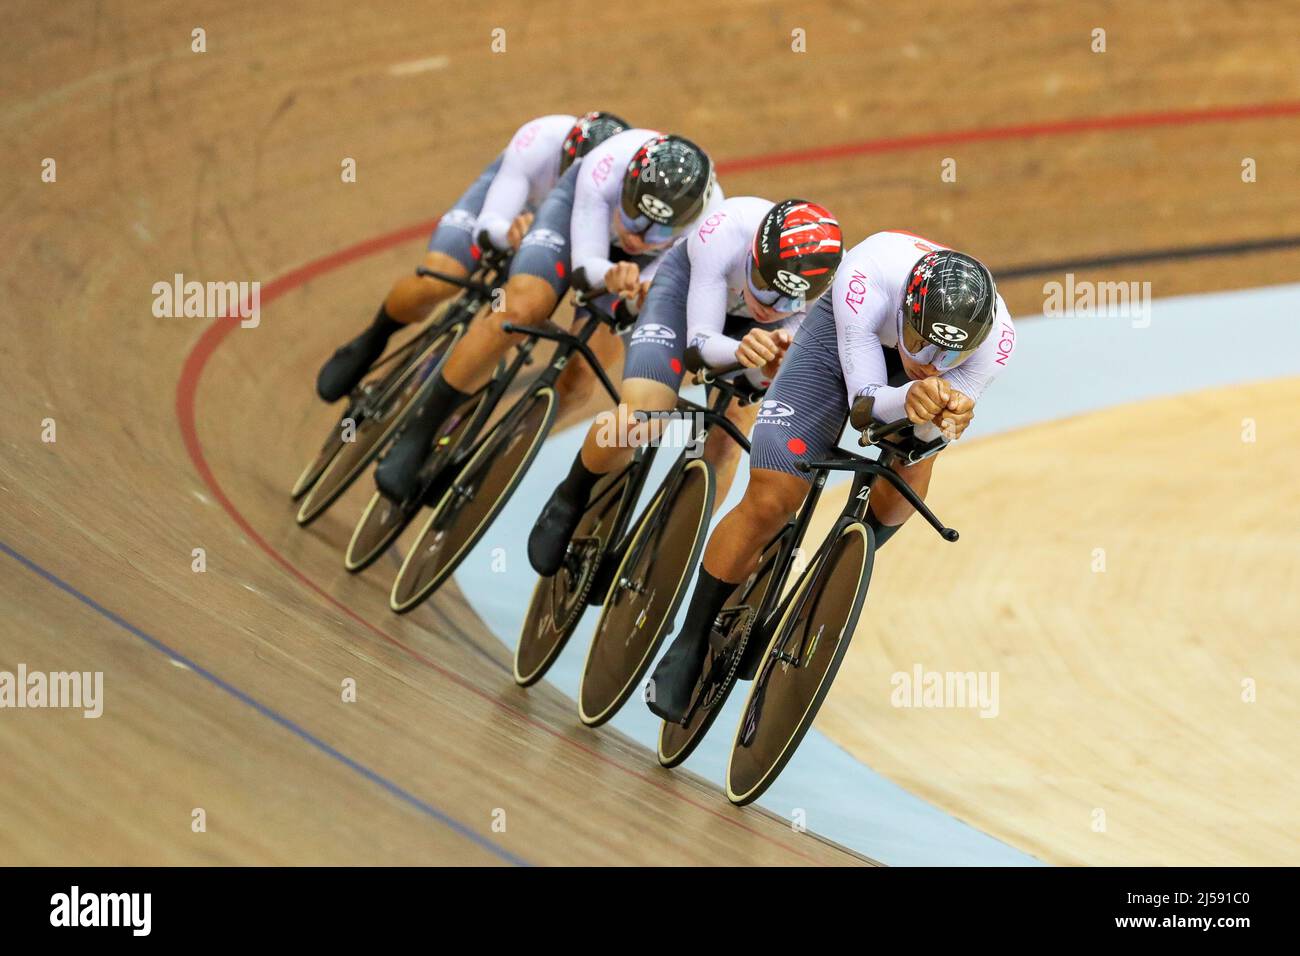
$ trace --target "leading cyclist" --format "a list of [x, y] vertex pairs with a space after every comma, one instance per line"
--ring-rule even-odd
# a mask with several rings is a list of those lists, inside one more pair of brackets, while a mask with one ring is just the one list
[[[709, 632], [726, 599], [755, 568], [761, 551], [803, 503], [811, 477], [796, 470], [797, 462], [823, 459], [836, 446], [852, 402], [871, 397], [873, 418], [886, 422], [905, 416], [919, 428], [931, 425], [951, 441], [961, 436], [971, 421], [977, 400], [1013, 357], [1015, 326], [988, 270], [974, 258], [905, 232], [874, 233], [847, 253], [828, 295], [821, 300], [804, 323], [759, 412], [752, 442], [750, 479], [742, 502], [724, 517], [710, 537], [685, 623], [654, 671], [649, 709], [668, 722], [683, 719], [707, 653]], [[868, 515], [878, 548], [913, 514], [913, 508], [887, 483], [873, 487]], [[937, 455], [897, 470], [924, 499]]]

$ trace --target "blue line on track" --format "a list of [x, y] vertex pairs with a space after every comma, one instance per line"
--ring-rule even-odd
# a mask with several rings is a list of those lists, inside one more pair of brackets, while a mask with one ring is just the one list
[[528, 862], [502, 848], [469, 827], [408, 792], [396, 784], [341, 752], [294, 722], [138, 628], [0, 540], [0, 550], [33, 572], [161, 653], [178, 662], [223, 691], [295, 735], [316, 749], [347, 767], [402, 801], [512, 865], [527, 866]]

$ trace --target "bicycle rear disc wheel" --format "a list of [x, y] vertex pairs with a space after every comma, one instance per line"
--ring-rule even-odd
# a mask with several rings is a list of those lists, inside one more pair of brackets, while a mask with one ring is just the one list
[[446, 580], [486, 531], [508, 501], [537, 454], [554, 421], [557, 409], [554, 388], [545, 386], [524, 396], [483, 438], [440, 499], [405, 558], [390, 593], [390, 609], [405, 614], [423, 601]]
[[609, 720], [629, 697], [648, 668], [677, 611], [703, 548], [715, 498], [716, 484], [712, 468], [702, 458], [689, 460], [675, 483], [671, 476], [642, 517], [612, 579], [590, 647], [578, 693], [579, 717], [586, 726], [597, 727]]
[[[384, 448], [388, 440], [402, 423], [418, 396], [431, 386], [437, 366], [459, 338], [465, 326], [457, 325], [438, 336], [416, 355], [392, 384], [378, 414], [366, 417], [356, 423], [353, 441], [341, 441], [340, 448], [303, 498], [296, 519], [299, 525], [307, 526], [333, 504], [363, 472]], [[421, 369], [430, 369], [430, 375], [420, 375]]]
[[[806, 571], [775, 630], [740, 717], [727, 770], [727, 797], [735, 805], [745, 805], [760, 797], [785, 767], [813, 722], [847, 650], [862, 609], [870, 579], [874, 555], [874, 541], [868, 529], [859, 521], [840, 529], [825, 559], [826, 564], [819, 575], [816, 564]], [[800, 656], [798, 664], [776, 658], [777, 647]], [[816, 583], [816, 593], [806, 593]]]
[[534, 589], [514, 657], [514, 680], [521, 686], [530, 686], [540, 680], [560, 653], [580, 621], [590, 592], [610, 543], [609, 539], [618, 520], [627, 483], [634, 473], [635, 465], [618, 471], [611, 481], [602, 477], [590, 495], [590, 501], [601, 503], [585, 512], [573, 537], [570, 551], [559, 571], [551, 577], [540, 577]]
[[729, 626], [725, 648], [735, 658], [725, 662], [726, 670], [724, 680], [706, 687], [707, 679], [716, 661], [717, 653], [711, 647], [692, 699], [703, 693], [710, 696], [694, 712], [686, 724], [661, 722], [657, 751], [660, 766], [671, 769], [683, 763], [703, 739], [721, 711], [736, 681], [736, 672], [749, 641], [755, 640], [755, 617], [764, 600], [774, 572], [782, 539], [777, 539], [761, 557], [758, 569], [749, 579], [736, 589], [724, 605], [720, 618], [734, 618]]

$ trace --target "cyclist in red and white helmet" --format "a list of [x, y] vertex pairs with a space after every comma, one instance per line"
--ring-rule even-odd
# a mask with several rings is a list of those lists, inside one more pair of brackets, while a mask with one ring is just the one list
[[[871, 398], [870, 412], [880, 422], [909, 418], [919, 437], [958, 439], [971, 421], [977, 400], [1013, 357], [1016, 331], [987, 267], [974, 258], [905, 232], [887, 231], [870, 236], [847, 253], [831, 287], [803, 323], [791, 353], [758, 412], [752, 440], [749, 481], [742, 502], [719, 522], [709, 539], [684, 623], [653, 673], [655, 695], [648, 707], [664, 720], [679, 721], [689, 707], [691, 693], [706, 659], [710, 626], [730, 594], [756, 568], [761, 551], [804, 501], [811, 478], [797, 466], [829, 457], [840, 438], [850, 408], [859, 398]], [[879, 549], [914, 512], [910, 504], [888, 483], [872, 489], [867, 521]], [[924, 499], [937, 455], [897, 470]]]
[[[629, 462], [634, 448], [657, 438], [660, 422], [633, 422], [632, 412], [672, 410], [684, 375], [685, 350], [693, 346], [706, 364], [718, 367], [741, 363], [760, 386], [770, 381], [808, 308], [831, 284], [843, 251], [839, 224], [825, 208], [799, 198], [776, 204], [752, 196], [726, 199], [662, 259], [632, 334], [625, 363], [621, 406], [597, 416], [569, 473], [547, 502], [529, 538], [528, 552], [533, 568], [546, 577], [558, 569], [591, 492], [599, 478]], [[719, 429], [707, 441], [703, 455], [717, 474], [717, 502], [724, 500], [739, 458], [739, 447]], [[753, 426], [757, 405], [731, 406], [726, 415], [746, 435]]]

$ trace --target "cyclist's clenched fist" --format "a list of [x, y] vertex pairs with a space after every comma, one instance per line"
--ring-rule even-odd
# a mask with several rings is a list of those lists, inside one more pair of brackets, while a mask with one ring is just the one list
[[948, 399], [944, 407], [932, 421], [938, 427], [946, 440], [953, 441], [960, 437], [973, 419], [974, 400], [965, 394], [950, 386]]
[[933, 423], [941, 430], [945, 438], [951, 441], [959, 437], [968, 426], [973, 417], [974, 401], [968, 396], [954, 388], [942, 378], [931, 377], [914, 382], [908, 390], [905, 402], [905, 410], [908, 417], [914, 424]]
[[769, 378], [774, 377], [782, 357], [789, 346], [792, 336], [788, 330], [778, 329], [772, 332], [759, 328], [754, 328], [746, 333], [735, 353], [737, 360], [747, 368], [755, 368], [762, 367]]
[[606, 291], [618, 295], [622, 298], [632, 302], [638, 307], [644, 302], [650, 283], [641, 279], [639, 266], [633, 262], [619, 262], [607, 270], [604, 282]]
[[944, 379], [937, 377], [930, 377], [914, 382], [907, 391], [904, 408], [907, 416], [913, 424], [918, 425], [934, 421], [939, 412], [944, 409], [950, 397], [951, 387]]

